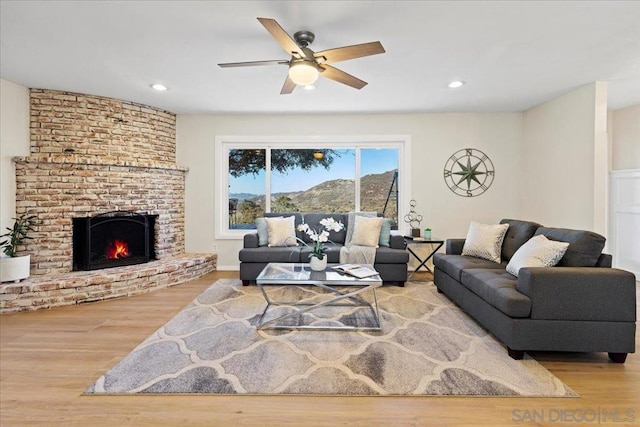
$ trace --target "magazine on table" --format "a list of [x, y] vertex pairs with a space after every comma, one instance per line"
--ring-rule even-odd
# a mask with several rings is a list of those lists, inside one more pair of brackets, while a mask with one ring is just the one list
[[342, 264], [333, 267], [333, 269], [346, 274], [359, 278], [364, 278], [378, 275], [379, 273], [375, 270], [366, 266], [361, 265], [357, 264]]

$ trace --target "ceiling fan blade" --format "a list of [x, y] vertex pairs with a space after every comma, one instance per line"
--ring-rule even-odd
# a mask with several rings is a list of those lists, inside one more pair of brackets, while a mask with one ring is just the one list
[[270, 65], [286, 64], [286, 65], [290, 64], [288, 60], [266, 60], [262, 61], [254, 61], [244, 62], [226, 63], [222, 63], [218, 64], [221, 68], [234, 67], [257, 66]]
[[289, 55], [298, 54], [301, 58], [306, 58], [306, 55], [301, 48], [295, 41], [274, 19], [264, 18], [257, 18], [262, 25], [267, 29], [272, 36]]
[[334, 67], [322, 63], [319, 67], [321, 71], [321, 75], [335, 81], [339, 82], [357, 89], [360, 89], [367, 85], [367, 82], [361, 80], [349, 74]]
[[280, 93], [281, 95], [285, 94], [289, 94], [292, 93], [296, 86], [296, 84], [292, 81], [288, 75], [287, 76], [287, 77], [282, 88]]
[[325, 61], [320, 63], [332, 63], [356, 58], [384, 53], [386, 53], [382, 45], [379, 41], [373, 42], [330, 49], [314, 53], [314, 57], [317, 58], [324, 57]]

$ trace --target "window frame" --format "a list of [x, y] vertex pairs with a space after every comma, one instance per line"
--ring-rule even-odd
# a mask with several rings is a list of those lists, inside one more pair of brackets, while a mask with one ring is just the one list
[[[214, 162], [216, 166], [215, 183], [215, 199], [216, 203], [214, 219], [214, 238], [222, 240], [229, 240], [242, 239], [249, 230], [243, 229], [229, 229], [229, 206], [227, 194], [229, 172], [228, 168], [229, 164], [227, 154], [229, 149], [265, 149], [269, 154], [271, 149], [329, 149], [334, 148], [339, 149], [352, 148], [356, 149], [356, 168], [355, 172], [356, 210], [359, 210], [360, 178], [360, 152], [357, 148], [364, 149], [389, 148], [398, 149], [398, 172], [400, 177], [407, 177], [398, 180], [398, 222], [400, 223], [409, 210], [402, 201], [411, 199], [411, 135], [354, 135], [294, 136], [269, 135], [265, 136], [255, 135], [246, 136], [240, 135], [216, 135], [214, 143]], [[270, 211], [270, 194], [266, 194], [265, 201], [265, 211]], [[270, 173], [266, 173], [265, 178], [265, 191], [270, 188]], [[270, 156], [267, 156], [266, 169], [270, 172]]]

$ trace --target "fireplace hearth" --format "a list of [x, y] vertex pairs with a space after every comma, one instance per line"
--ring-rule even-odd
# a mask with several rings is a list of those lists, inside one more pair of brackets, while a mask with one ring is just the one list
[[116, 211], [89, 217], [73, 218], [73, 270], [93, 270], [145, 263], [156, 258], [154, 243], [156, 215], [151, 215], [144, 213]]

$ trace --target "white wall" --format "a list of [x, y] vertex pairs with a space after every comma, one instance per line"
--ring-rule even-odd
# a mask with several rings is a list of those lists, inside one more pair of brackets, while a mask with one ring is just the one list
[[598, 82], [584, 86], [524, 112], [523, 117], [523, 134], [522, 198], [520, 204], [520, 217], [551, 226], [593, 230], [606, 236], [607, 176], [607, 157], [606, 110], [602, 108], [603, 98], [606, 106], [606, 85]]
[[0, 79], [0, 203], [0, 230], [4, 230], [14, 224], [12, 219], [15, 215], [15, 168], [12, 160], [13, 156], [28, 156], [30, 149], [29, 124], [29, 89], [6, 80]]
[[[424, 217], [421, 228], [431, 227], [435, 237], [465, 237], [470, 220], [496, 222], [504, 217], [518, 217], [519, 186], [522, 128], [522, 113], [498, 113], [494, 114], [386, 114], [364, 115], [177, 115], [177, 163], [189, 167], [186, 184], [186, 252], [212, 252], [217, 245], [219, 269], [238, 268], [238, 252], [242, 246], [241, 240], [216, 240], [214, 234], [214, 218], [218, 213], [214, 197], [215, 165], [220, 160], [214, 158], [214, 140], [216, 135], [411, 135], [412, 140], [412, 196], [417, 202], [417, 212]], [[448, 157], [456, 151], [468, 147], [480, 149], [491, 158], [496, 170], [495, 180], [489, 190], [479, 197], [468, 198], [455, 195], [444, 185], [443, 168]], [[401, 200], [400, 203], [408, 204], [409, 200]]]
[[640, 104], [622, 109], [615, 110], [609, 114], [611, 121], [609, 128], [611, 133], [612, 149], [612, 155], [611, 170], [640, 169]]
[[[177, 162], [190, 168], [186, 184], [186, 249], [190, 252], [212, 252], [217, 245], [220, 269], [237, 268], [237, 255], [242, 243], [236, 240], [215, 241], [214, 216], [218, 214], [214, 201], [215, 175], [214, 140], [216, 135], [412, 135], [412, 197], [417, 200], [417, 211], [425, 218], [420, 226], [433, 228], [435, 238], [464, 237], [470, 220], [494, 222], [506, 217], [530, 219], [552, 226], [595, 229], [597, 198], [596, 189], [600, 171], [595, 172], [597, 146], [602, 124], [595, 116], [602, 99], [602, 86], [595, 83], [578, 89], [523, 113], [461, 114], [293, 115], [177, 115]], [[15, 175], [12, 157], [29, 155], [29, 109], [28, 88], [0, 79], [0, 220], [2, 229], [10, 224], [15, 212]], [[468, 198], [455, 195], [445, 187], [442, 171], [447, 158], [455, 151], [468, 147], [480, 149], [492, 159], [496, 170], [496, 177], [491, 188], [480, 197]], [[621, 162], [636, 158], [637, 162], [629, 165], [636, 169], [640, 163], [638, 142], [639, 105], [608, 114], [614, 121], [608, 128], [614, 132], [613, 169], [627, 168]]]

